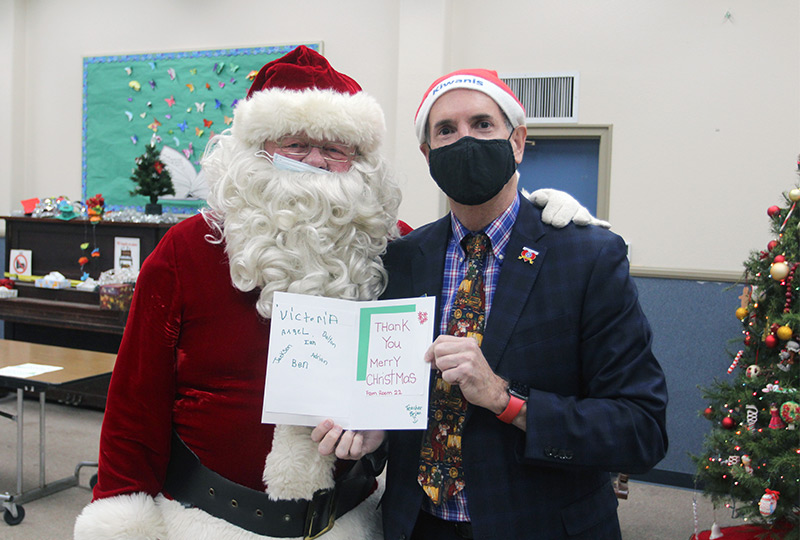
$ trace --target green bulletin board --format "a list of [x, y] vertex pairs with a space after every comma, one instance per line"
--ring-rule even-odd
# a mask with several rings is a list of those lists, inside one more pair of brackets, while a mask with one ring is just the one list
[[[135, 186], [130, 177], [137, 158], [154, 139], [160, 151], [166, 146], [177, 168], [171, 168], [176, 197], [159, 199], [166, 212], [190, 213], [203, 206], [202, 191], [194, 184], [203, 152], [210, 137], [230, 127], [236, 102], [245, 97], [255, 73], [266, 63], [282, 56], [295, 48], [296, 44], [267, 47], [94, 57], [85, 57], [83, 62], [82, 189], [83, 201], [99, 192], [104, 196], [107, 210], [113, 210], [134, 207], [140, 211], [148, 201], [146, 197], [129, 195]], [[321, 42], [304, 44], [321, 53]]]

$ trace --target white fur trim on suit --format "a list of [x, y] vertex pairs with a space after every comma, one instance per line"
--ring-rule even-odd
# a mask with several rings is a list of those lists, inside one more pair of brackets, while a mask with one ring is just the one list
[[[97, 500], [85, 507], [75, 524], [75, 540], [277, 540], [270, 537], [254, 534], [196, 508], [186, 508], [179, 503], [159, 495], [154, 499], [143, 492]], [[265, 462], [264, 477], [269, 497], [274, 500], [311, 499], [316, 491], [334, 486], [333, 472], [336, 457], [319, 455], [317, 444], [311, 440], [309, 427], [278, 425], [274, 431], [272, 449]], [[384, 480], [381, 476], [377, 490], [358, 506], [337, 520], [333, 528], [322, 536], [320, 540], [382, 540], [382, 522], [378, 504], [384, 490]]]
[[78, 517], [74, 527], [74, 540], [167, 540], [167, 528], [159, 508], [152, 497], [144, 493], [134, 493], [97, 500], [86, 506]]
[[[77, 519], [74, 531], [74, 540], [301, 540], [288, 538], [277, 539], [252, 533], [195, 508], [185, 508], [179, 503], [159, 495], [155, 500], [142, 492], [95, 501], [86, 507]], [[337, 520], [333, 528], [322, 536], [321, 540], [383, 540], [381, 513], [377, 507], [384, 490], [384, 479], [382, 475], [378, 480], [378, 489], [358, 506]]]
[[334, 140], [356, 146], [362, 154], [373, 154], [380, 146], [385, 130], [385, 123], [382, 109], [374, 98], [363, 92], [350, 95], [326, 90], [310, 89], [302, 91], [294, 91], [279, 89], [271, 89], [254, 93], [249, 100], [239, 102], [236, 107], [231, 131], [233, 135], [253, 146], [260, 147], [265, 140], [276, 140], [282, 136], [303, 133], [314, 140]]
[[319, 453], [317, 444], [312, 442], [310, 434], [312, 428], [300, 426], [276, 425], [274, 432], [272, 450], [266, 459], [263, 479], [267, 488], [266, 492], [272, 500], [285, 499], [311, 499], [316, 491], [334, 487], [333, 470], [336, 456], [323, 456]]

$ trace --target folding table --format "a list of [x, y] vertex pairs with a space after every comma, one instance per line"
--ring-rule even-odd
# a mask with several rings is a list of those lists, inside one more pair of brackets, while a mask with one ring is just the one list
[[[72, 476], [48, 484], [45, 480], [45, 431], [46, 393], [48, 389], [73, 383], [82, 382], [108, 375], [113, 369], [116, 355], [112, 354], [0, 339], [0, 387], [16, 389], [16, 409], [14, 413], [0, 411], [0, 415], [17, 423], [16, 466], [16, 492], [0, 493], [0, 501], [4, 509], [4, 518], [7, 524], [16, 525], [24, 519], [23, 504], [78, 485], [80, 469], [85, 466], [96, 466], [96, 462], [82, 462], [77, 465]], [[39, 486], [23, 492], [23, 399], [25, 392], [39, 392]], [[33, 371], [38, 366], [51, 366], [59, 369], [31, 376], [26, 375], [22, 366], [33, 363]], [[2, 368], [12, 368], [10, 374]]]

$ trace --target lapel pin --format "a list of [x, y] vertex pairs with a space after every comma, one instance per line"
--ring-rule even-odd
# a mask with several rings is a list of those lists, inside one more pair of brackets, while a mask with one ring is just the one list
[[527, 247], [523, 247], [521, 254], [518, 258], [532, 265], [538, 254], [538, 252], [532, 249]]

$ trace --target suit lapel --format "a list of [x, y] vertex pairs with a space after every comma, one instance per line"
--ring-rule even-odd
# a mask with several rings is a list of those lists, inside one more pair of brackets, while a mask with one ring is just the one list
[[[546, 232], [545, 228], [531, 203], [521, 197], [519, 213], [508, 244], [492, 303], [482, 346], [482, 350], [491, 368], [496, 371], [497, 367], [523, 309], [528, 301], [533, 287], [546, 256], [547, 248], [537, 243]], [[534, 260], [521, 256], [528, 248], [537, 252]]]
[[438, 336], [441, 328], [442, 311], [441, 300], [444, 266], [446, 251], [441, 248], [447, 245], [448, 237], [451, 226], [449, 214], [430, 225], [432, 229], [430, 234], [425, 235], [419, 245], [419, 249], [411, 264], [412, 283], [411, 288], [415, 296], [427, 295], [436, 297], [434, 336]]

